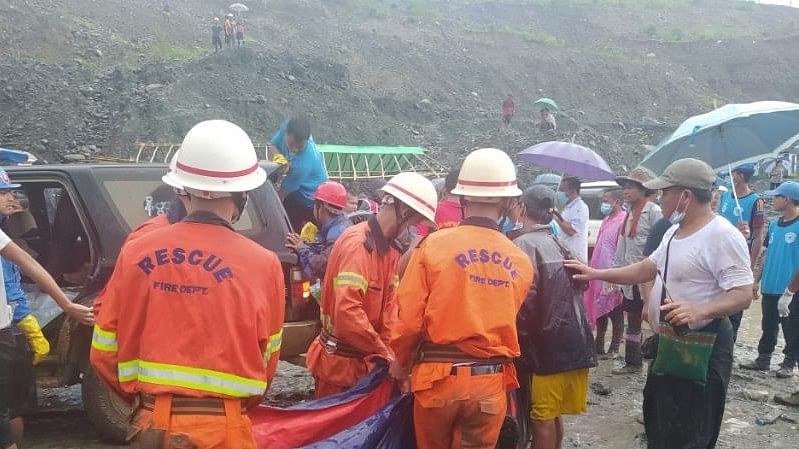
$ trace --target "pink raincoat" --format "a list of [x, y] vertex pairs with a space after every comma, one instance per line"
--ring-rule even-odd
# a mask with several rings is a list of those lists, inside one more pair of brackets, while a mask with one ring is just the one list
[[[619, 236], [627, 214], [623, 211], [607, 217], [603, 220], [598, 233], [595, 247], [590, 262], [591, 268], [603, 269], [612, 268]], [[617, 307], [623, 300], [622, 292], [618, 289], [611, 292], [603, 292], [602, 281], [594, 280], [589, 283], [589, 288], [585, 291], [583, 299], [587, 317], [592, 329], [596, 329], [596, 319], [609, 313]]]

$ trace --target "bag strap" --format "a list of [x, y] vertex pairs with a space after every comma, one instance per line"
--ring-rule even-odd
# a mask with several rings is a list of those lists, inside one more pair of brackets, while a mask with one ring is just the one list
[[676, 230], [669, 239], [667, 243], [666, 252], [666, 257], [665, 261], [663, 277], [661, 281], [662, 285], [661, 298], [661, 305], [665, 304], [665, 300], [667, 295], [666, 285], [666, 281], [668, 273], [669, 258], [670, 250], [670, 245], [675, 236], [677, 232]]

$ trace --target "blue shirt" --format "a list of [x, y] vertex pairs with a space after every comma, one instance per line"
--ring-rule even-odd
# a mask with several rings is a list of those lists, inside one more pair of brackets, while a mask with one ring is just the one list
[[281, 188], [287, 195], [299, 190], [308, 207], [312, 207], [314, 194], [317, 188], [328, 179], [324, 158], [316, 146], [312, 136], [310, 136], [304, 148], [296, 153], [289, 150], [285, 141], [285, 136], [288, 119], [280, 127], [273, 137], [271, 142], [290, 163], [289, 170], [282, 182]]
[[323, 278], [330, 253], [335, 242], [348, 226], [349, 227], [352, 223], [347, 215], [339, 215], [331, 220], [319, 230], [316, 237], [316, 241], [300, 248], [298, 255], [299, 262], [305, 274], [311, 279]]
[[766, 240], [764, 244], [768, 249], [765, 260], [761, 282], [761, 293], [769, 295], [782, 295], [799, 268], [799, 242], [797, 238], [799, 234], [799, 217], [785, 224], [781, 219], [775, 219], [770, 222], [766, 236]]
[[16, 264], [5, 258], [2, 258], [2, 265], [4, 282], [8, 303], [14, 308], [13, 321], [17, 322], [31, 313], [27, 296], [22, 288], [21, 278], [21, 272], [19, 268]]
[[[722, 194], [720, 201], [719, 214], [725, 218], [736, 227], [741, 219], [738, 212], [741, 212], [743, 219], [750, 227], [750, 231], [763, 224], [765, 217], [765, 206], [760, 196], [753, 192], [743, 197], [739, 197], [739, 201], [742, 211], [737, 210], [735, 198], [730, 190]], [[750, 236], [747, 242], [751, 250], [754, 232], [750, 232]]]

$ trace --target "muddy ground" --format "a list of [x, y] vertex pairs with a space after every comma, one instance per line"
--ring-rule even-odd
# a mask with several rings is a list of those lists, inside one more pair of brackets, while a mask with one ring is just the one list
[[[756, 373], [735, 369], [728, 394], [727, 410], [718, 447], [722, 449], [775, 448], [796, 448], [799, 435], [799, 408], [782, 407], [773, 402], [774, 394], [784, 394], [799, 388], [799, 377], [787, 380], [776, 379], [773, 373]], [[646, 447], [643, 426], [636, 422], [636, 417], [641, 411], [644, 376], [612, 376], [610, 372], [615, 361], [607, 360], [591, 372], [592, 391], [589, 396], [589, 412], [584, 416], [567, 418], [565, 449], [588, 448], [637, 449]], [[42, 393], [42, 412], [31, 420], [28, 429], [28, 449], [108, 449], [121, 447], [101, 442], [80, 408], [79, 388], [48, 390]], [[275, 404], [288, 404], [306, 399], [312, 386], [312, 381], [304, 369], [284, 363], [279, 368], [278, 377], [271, 390], [271, 402]], [[757, 340], [760, 334], [760, 303], [756, 302], [746, 314], [736, 352], [736, 363], [748, 360], [756, 355]], [[744, 391], [767, 391], [768, 401], [758, 402], [744, 398]], [[598, 395], [595, 390], [610, 389], [608, 395]], [[777, 355], [773, 364], [774, 369], [781, 359], [781, 355]], [[781, 343], [776, 354], [780, 354], [782, 347]]]

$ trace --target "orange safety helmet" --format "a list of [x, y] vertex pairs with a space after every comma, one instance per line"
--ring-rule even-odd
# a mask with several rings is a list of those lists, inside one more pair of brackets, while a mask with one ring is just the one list
[[325, 203], [338, 209], [344, 209], [347, 207], [348, 199], [348, 195], [345, 187], [339, 183], [331, 181], [328, 181], [321, 184], [317, 189], [314, 195], [314, 199]]

